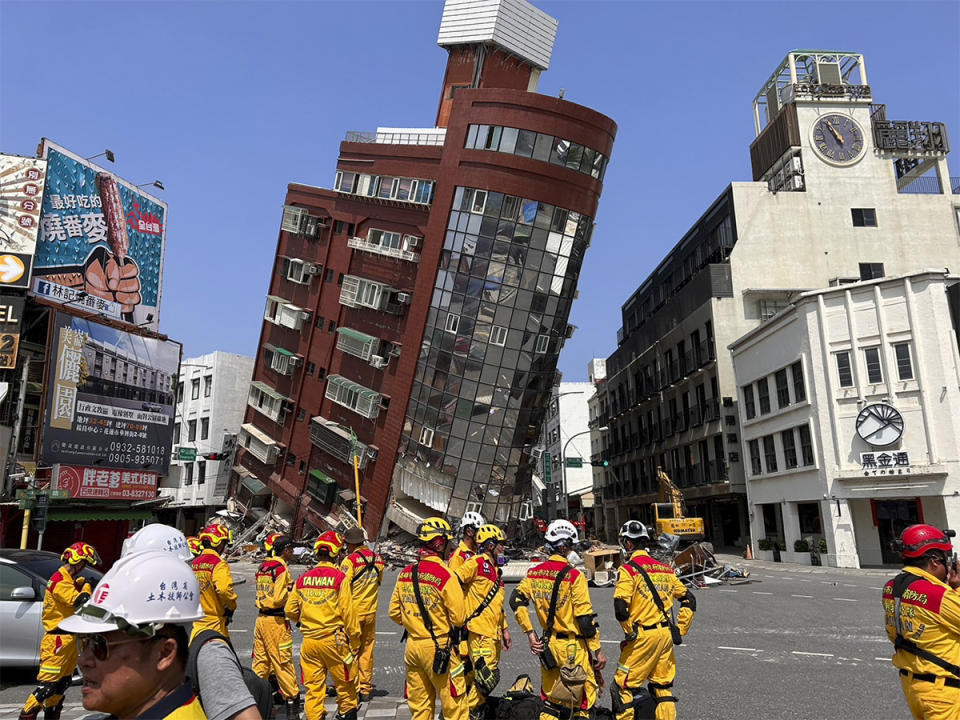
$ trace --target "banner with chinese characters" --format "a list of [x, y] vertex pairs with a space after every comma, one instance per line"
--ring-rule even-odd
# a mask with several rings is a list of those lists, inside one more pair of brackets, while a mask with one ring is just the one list
[[29, 286], [29, 271], [36, 244], [45, 178], [46, 161], [39, 159], [0, 154], [0, 286], [25, 288]]
[[158, 473], [153, 471], [135, 470], [69, 465], [54, 465], [54, 482], [58, 490], [67, 492], [70, 499], [124, 500], [151, 500], [157, 498]]
[[41, 153], [48, 163], [31, 288], [35, 295], [157, 331], [158, 326], [167, 211], [165, 203], [101, 168], [44, 139]]
[[41, 459], [46, 466], [59, 463], [95, 467], [147, 470], [166, 475], [171, 454], [174, 411], [174, 378], [180, 361], [180, 344], [146, 338], [63, 313], [54, 313], [47, 393], [46, 420], [41, 441]]
[[908, 451], [880, 451], [878, 452], [868, 452], [860, 453], [860, 463], [864, 476], [901, 475], [911, 474], [911, 465]]

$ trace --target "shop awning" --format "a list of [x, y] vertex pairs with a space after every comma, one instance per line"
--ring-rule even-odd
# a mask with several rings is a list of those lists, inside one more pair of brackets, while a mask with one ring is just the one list
[[328, 485], [336, 483], [335, 479], [317, 469], [310, 470], [310, 475], [316, 479], [320, 482]]
[[50, 510], [47, 517], [49, 522], [70, 521], [126, 520], [150, 520], [153, 516], [149, 510], [112, 510], [92, 508], [88, 510], [76, 509]]
[[254, 496], [269, 494], [269, 490], [266, 484], [253, 475], [250, 475], [241, 479], [241, 484], [249, 490], [252, 494]]

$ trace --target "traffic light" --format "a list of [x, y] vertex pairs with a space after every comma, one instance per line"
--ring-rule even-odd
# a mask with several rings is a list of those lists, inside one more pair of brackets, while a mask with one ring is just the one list
[[220, 453], [214, 452], [212, 453], [205, 453], [202, 457], [206, 460], [218, 461], [222, 460], [227, 459], [227, 453]]
[[604, 460], [602, 461], [598, 461], [594, 462], [592, 461], [589, 463], [593, 466], [600, 467], [609, 467], [610, 464], [608, 460]]

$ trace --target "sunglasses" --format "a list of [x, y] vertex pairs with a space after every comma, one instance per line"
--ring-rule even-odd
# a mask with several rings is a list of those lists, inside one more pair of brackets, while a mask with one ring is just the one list
[[141, 637], [111, 641], [101, 634], [94, 634], [92, 635], [77, 635], [77, 642], [79, 651], [82, 655], [89, 647], [96, 661], [104, 662], [109, 658], [110, 652], [110, 648], [125, 644], [138, 642], [143, 642], [168, 639], [166, 635], [160, 635], [152, 637]]

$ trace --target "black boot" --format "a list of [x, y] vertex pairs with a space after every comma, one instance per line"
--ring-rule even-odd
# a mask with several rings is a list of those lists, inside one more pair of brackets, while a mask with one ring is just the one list
[[358, 716], [358, 712], [357, 707], [345, 713], [339, 713], [335, 716], [335, 720], [357, 720]]
[[63, 707], [63, 699], [58, 704], [50, 708], [44, 708], [44, 720], [60, 720]]
[[22, 709], [18, 717], [18, 720], [37, 720], [40, 708], [39, 708], [29, 713], [25, 713]]
[[286, 716], [287, 720], [301, 720], [300, 709], [301, 711], [301, 697], [299, 694], [293, 698], [286, 701]]

